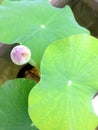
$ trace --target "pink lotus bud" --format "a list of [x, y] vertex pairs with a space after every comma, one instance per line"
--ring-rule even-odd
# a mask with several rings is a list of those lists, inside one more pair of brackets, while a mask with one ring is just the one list
[[13, 63], [17, 65], [23, 65], [29, 62], [31, 58], [31, 52], [29, 48], [23, 45], [19, 45], [15, 47], [14, 47], [11, 52], [10, 56]]

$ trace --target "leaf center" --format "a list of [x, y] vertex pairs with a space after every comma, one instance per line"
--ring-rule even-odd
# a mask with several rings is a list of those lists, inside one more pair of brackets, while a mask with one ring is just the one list
[[68, 82], [68, 86], [71, 86], [72, 85], [72, 81], [70, 79]]
[[39, 26], [43, 29], [47, 28], [46, 27], [46, 26], [42, 24], [42, 25]]

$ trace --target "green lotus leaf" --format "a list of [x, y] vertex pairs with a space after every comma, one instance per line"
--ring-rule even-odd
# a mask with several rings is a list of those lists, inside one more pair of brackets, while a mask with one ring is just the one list
[[35, 84], [36, 83], [32, 83], [34, 82], [26, 79], [17, 79], [15, 80], [10, 80], [8, 81], [0, 87], [0, 130], [38, 130], [34, 125], [29, 117], [28, 112], [28, 95], [31, 89]]
[[23, 1], [10, 1], [4, 0], [4, 1], [0, 7], [0, 41], [10, 44], [11, 43], [20, 43], [27, 46], [31, 49], [32, 53], [32, 58], [30, 63], [32, 64], [34, 63], [37, 65], [35, 66], [39, 66], [43, 53], [47, 47], [50, 43], [59, 39], [69, 36], [73, 34], [85, 33], [89, 33], [89, 31], [82, 27], [78, 25], [76, 21], [70, 8], [71, 7], [66, 6], [65, 8], [61, 9], [56, 8], [51, 5], [48, 0], [43, 0]]
[[57, 41], [50, 45], [49, 45], [44, 54], [41, 63], [41, 79], [39, 83], [31, 90], [29, 97], [29, 113], [30, 117], [34, 122], [35, 125], [41, 130], [95, 130], [96, 127], [98, 123], [98, 118], [95, 113], [92, 104], [92, 99], [95, 94], [98, 90], [98, 40], [91, 36], [86, 34], [82, 34], [78, 35], [74, 35]]

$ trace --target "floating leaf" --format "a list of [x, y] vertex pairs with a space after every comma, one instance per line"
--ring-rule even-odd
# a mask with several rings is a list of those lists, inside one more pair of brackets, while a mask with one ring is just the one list
[[36, 84], [32, 82], [32, 81], [24, 79], [19, 79], [15, 80], [11, 80], [7, 82], [0, 87], [0, 129], [3, 130], [38, 130], [34, 125], [30, 119], [28, 113], [28, 96], [29, 92], [34, 85]]
[[87, 30], [77, 24], [75, 20], [72, 12], [70, 8], [71, 7], [66, 6], [66, 8], [60, 9], [54, 7], [50, 4], [48, 0], [35, 0], [31, 1], [4, 1], [1, 7], [0, 8], [0, 40], [7, 43], [16, 43], [14, 42], [20, 43], [27, 46], [31, 49], [32, 53], [32, 58], [31, 62], [33, 65], [32, 61], [38, 65], [39, 67], [40, 61], [45, 50], [50, 43], [59, 39], [69, 36], [73, 34], [84, 33], [89, 33]]
[[94, 112], [94, 110], [92, 104], [92, 99], [95, 94], [98, 90], [98, 40], [93, 37], [86, 34], [82, 34], [80, 35], [74, 35], [64, 39], [58, 41], [50, 45], [46, 50], [43, 56], [41, 63], [41, 76], [42, 76], [40, 81], [31, 91], [29, 97], [29, 114], [35, 125], [41, 130], [94, 130], [97, 126], [98, 122], [98, 118]]

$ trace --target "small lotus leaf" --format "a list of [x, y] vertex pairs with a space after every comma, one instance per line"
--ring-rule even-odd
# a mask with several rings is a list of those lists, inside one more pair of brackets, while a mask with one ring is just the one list
[[1, 86], [0, 89], [0, 130], [38, 130], [34, 125], [30, 118], [29, 119], [28, 110], [28, 95], [31, 89], [35, 84], [34, 82], [33, 84], [33, 81], [25, 79], [14, 79], [16, 80], [12, 80], [8, 81]]

